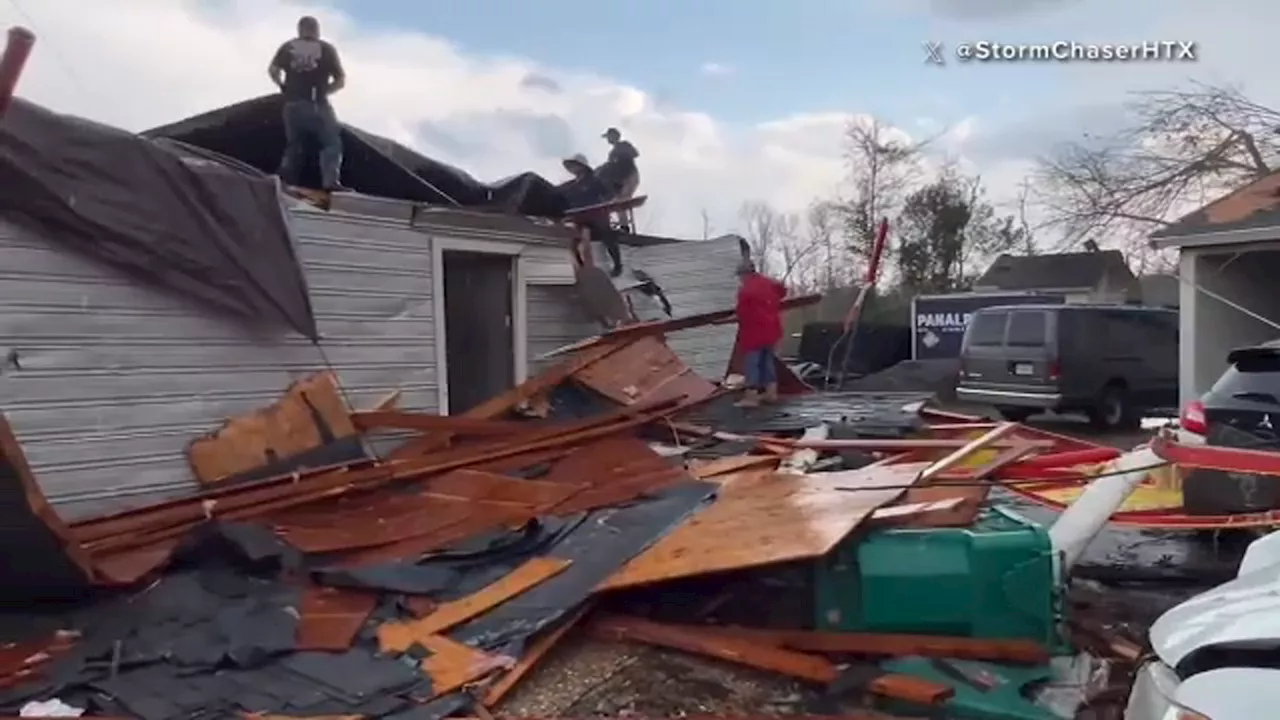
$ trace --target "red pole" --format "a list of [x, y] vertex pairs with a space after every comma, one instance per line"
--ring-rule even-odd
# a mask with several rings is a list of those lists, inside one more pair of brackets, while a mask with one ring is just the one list
[[8, 38], [3, 54], [0, 58], [0, 117], [7, 110], [13, 98], [18, 81], [29, 57], [36, 39], [34, 33], [24, 27], [12, 27], [8, 33]]

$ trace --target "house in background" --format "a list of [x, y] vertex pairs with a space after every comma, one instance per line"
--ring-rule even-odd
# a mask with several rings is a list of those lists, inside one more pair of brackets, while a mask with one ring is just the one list
[[1149, 242], [1155, 250], [1176, 249], [1179, 255], [1180, 329], [1180, 396], [1183, 403], [1200, 398], [1227, 368], [1226, 356], [1230, 349], [1280, 338], [1280, 293], [1276, 293], [1276, 280], [1280, 275], [1280, 171], [1257, 180], [1201, 208], [1153, 234]]
[[1139, 277], [1142, 289], [1142, 302], [1146, 305], [1174, 308], [1180, 307], [1180, 281], [1176, 275], [1166, 274], [1152, 274]]
[[1083, 252], [1028, 256], [1001, 254], [974, 284], [973, 292], [1028, 292], [1060, 294], [1070, 303], [1091, 302], [1108, 303], [1141, 302], [1143, 290], [1138, 279], [1129, 268], [1121, 252], [1114, 250], [1100, 250]]

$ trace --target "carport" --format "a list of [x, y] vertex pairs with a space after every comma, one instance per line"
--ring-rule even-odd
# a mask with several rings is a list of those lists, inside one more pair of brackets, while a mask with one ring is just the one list
[[1280, 173], [1275, 173], [1229, 194], [1152, 235], [1150, 243], [1156, 249], [1177, 249], [1179, 253], [1180, 299], [1180, 401], [1184, 404], [1203, 395], [1225, 369], [1225, 356], [1230, 349], [1280, 337]]

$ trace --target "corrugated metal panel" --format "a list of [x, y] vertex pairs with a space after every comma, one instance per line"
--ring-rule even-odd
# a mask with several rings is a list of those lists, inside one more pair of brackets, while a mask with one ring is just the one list
[[561, 360], [557, 358], [537, 361], [538, 356], [568, 344], [599, 333], [600, 328], [588, 315], [578, 299], [575, 288], [569, 286], [529, 285], [526, 292], [528, 329], [527, 338], [530, 377]]
[[[742, 260], [741, 241], [733, 236], [704, 241], [692, 241], [636, 247], [625, 246], [621, 247], [624, 267], [643, 270], [651, 276], [663, 290], [671, 304], [674, 317], [680, 317], [729, 309], [735, 305], [738, 282], [735, 270]], [[669, 346], [694, 370], [705, 377], [716, 380], [722, 378], [731, 356], [736, 333], [735, 325], [696, 328], [672, 334], [668, 339]], [[593, 257], [598, 265], [607, 269], [609, 264], [608, 256], [602, 247], [593, 247]]]
[[184, 450], [194, 437], [217, 428], [225, 419], [272, 402], [296, 378], [333, 364], [353, 404], [360, 407], [397, 388], [403, 390], [402, 407], [435, 409], [436, 389], [430, 246], [418, 231], [380, 221], [301, 210], [293, 216], [299, 254], [306, 272], [321, 333], [323, 352], [298, 335], [254, 334], [234, 321], [213, 317], [179, 299], [128, 282], [112, 270], [58, 250], [43, 240], [0, 221], [0, 355], [18, 358], [0, 371], [0, 399], [46, 493], [65, 516], [78, 517], [183, 494], [192, 488]]

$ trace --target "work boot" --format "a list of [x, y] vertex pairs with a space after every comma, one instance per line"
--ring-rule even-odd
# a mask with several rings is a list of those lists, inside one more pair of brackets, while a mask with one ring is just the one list
[[747, 390], [739, 401], [735, 403], [735, 407], [746, 408], [752, 408], [759, 407], [760, 403], [760, 398], [759, 393], [753, 389], [751, 390]]
[[778, 384], [776, 382], [767, 384], [763, 396], [762, 401], [766, 403], [777, 403], [779, 398], [778, 395]]

